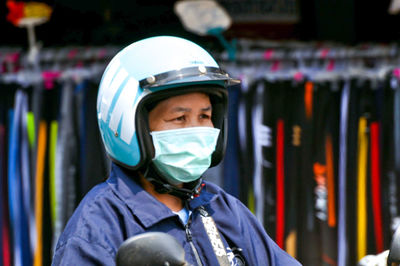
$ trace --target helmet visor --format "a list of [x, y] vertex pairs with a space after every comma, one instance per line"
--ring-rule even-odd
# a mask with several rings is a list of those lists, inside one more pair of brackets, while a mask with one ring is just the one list
[[153, 76], [148, 77], [139, 81], [140, 87], [145, 88], [152, 88], [169, 85], [175, 84], [196, 82], [213, 81], [225, 81], [225, 86], [229, 86], [239, 84], [241, 80], [231, 78], [227, 73], [218, 68], [214, 67], [196, 66], [198, 67], [192, 67], [175, 70], [166, 72]]

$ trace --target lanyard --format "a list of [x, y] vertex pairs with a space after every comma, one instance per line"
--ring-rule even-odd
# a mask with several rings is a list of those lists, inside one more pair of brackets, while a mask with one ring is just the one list
[[208, 213], [203, 206], [199, 206], [199, 210], [201, 217], [202, 222], [204, 226], [205, 230], [212, 245], [215, 254], [220, 266], [230, 266], [230, 263], [227, 256], [226, 250], [214, 220]]

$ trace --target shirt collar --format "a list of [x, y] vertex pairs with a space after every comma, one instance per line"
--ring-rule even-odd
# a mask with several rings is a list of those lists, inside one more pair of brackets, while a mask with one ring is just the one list
[[211, 193], [207, 191], [207, 183], [204, 183], [204, 185], [201, 190], [199, 195], [188, 202], [189, 209], [192, 210], [193, 210], [199, 207], [200, 206], [204, 206], [210, 203], [216, 196], [216, 195]]
[[[144, 227], [148, 228], [162, 220], [171, 217], [175, 215], [167, 206], [160, 202], [146, 191], [131, 177], [119, 166], [113, 163], [112, 165], [110, 177], [106, 181], [113, 190], [116, 195], [121, 200], [126, 203], [128, 207], [132, 212], [140, 221]], [[200, 206], [208, 204], [215, 196], [215, 195], [206, 191], [207, 185], [205, 185], [201, 191], [199, 196], [193, 199], [188, 202], [189, 209], [192, 210]]]

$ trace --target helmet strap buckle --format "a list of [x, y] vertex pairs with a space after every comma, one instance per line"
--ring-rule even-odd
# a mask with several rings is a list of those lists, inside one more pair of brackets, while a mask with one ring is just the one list
[[[154, 185], [154, 188], [157, 193], [164, 194], [169, 194], [180, 198], [183, 200], [190, 200], [198, 196], [199, 195], [201, 190], [204, 185], [201, 178], [195, 181], [191, 182], [193, 184], [192, 188], [179, 188], [172, 185], [163, 181], [161, 177], [158, 177], [158, 175], [153, 171], [155, 170], [150, 170], [151, 166], [149, 166], [146, 170], [144, 174], [144, 177]], [[151, 176], [149, 176], [149, 172], [152, 172]], [[153, 177], [154, 174], [156, 177]]]

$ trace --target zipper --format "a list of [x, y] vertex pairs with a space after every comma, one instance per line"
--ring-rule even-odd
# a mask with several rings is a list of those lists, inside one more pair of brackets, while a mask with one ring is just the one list
[[191, 218], [190, 216], [188, 223], [185, 225], [185, 229], [187, 241], [188, 241], [194, 254], [196, 259], [197, 265], [202, 266], [202, 261], [201, 263], [200, 257], [196, 248], [192, 240], [192, 234], [190, 230]]

